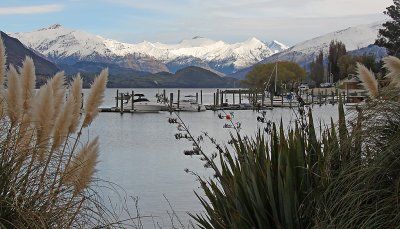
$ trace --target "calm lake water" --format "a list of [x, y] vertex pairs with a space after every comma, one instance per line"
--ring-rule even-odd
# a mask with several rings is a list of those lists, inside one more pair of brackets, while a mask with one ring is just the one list
[[[174, 136], [178, 131], [175, 125], [168, 123], [168, 118], [177, 116], [168, 112], [138, 114], [100, 113], [90, 127], [85, 131], [83, 141], [99, 135], [100, 141], [100, 161], [97, 167], [98, 171], [96, 175], [100, 178], [117, 184], [123, 188], [128, 196], [139, 197], [139, 207], [142, 215], [155, 216], [155, 220], [164, 228], [171, 228], [171, 223], [167, 211], [171, 210], [163, 195], [167, 197], [182, 221], [187, 227], [190, 217], [185, 213], [202, 213], [202, 208], [194, 193], [197, 192], [202, 193], [195, 177], [183, 171], [187, 168], [205, 177], [210, 176], [211, 172], [205, 169], [197, 156], [184, 156], [183, 151], [191, 148], [191, 143], [185, 140], [176, 140]], [[227, 121], [217, 118], [220, 112], [206, 111], [207, 112], [180, 113], [180, 116], [189, 127], [192, 134], [198, 137], [204, 130], [211, 136], [216, 138], [221, 143], [227, 143], [231, 129], [222, 128]], [[260, 114], [253, 111], [234, 111], [233, 121], [242, 123], [241, 133], [253, 136], [259, 127], [263, 128], [264, 124], [258, 123], [256, 119]], [[337, 121], [337, 106], [327, 105], [325, 106], [316, 106], [312, 108], [316, 124], [329, 124], [331, 116]], [[296, 112], [287, 108], [276, 108], [268, 111], [266, 117], [270, 120], [279, 122], [281, 118], [286, 127], [296, 120]], [[101, 107], [108, 107], [115, 106], [116, 89], [107, 89], [104, 103]], [[133, 90], [137, 93], [143, 93], [151, 100], [155, 100], [156, 89], [120, 89], [119, 92], [129, 92]], [[217, 89], [203, 89], [203, 104], [211, 104], [213, 100], [213, 94]], [[181, 96], [194, 95], [197, 91], [200, 95], [200, 89], [181, 89]], [[204, 150], [210, 154], [216, 150], [206, 141], [202, 146]], [[154, 228], [151, 219], [144, 219], [144, 228]], [[117, 200], [116, 194], [108, 190], [104, 190], [105, 194], [110, 196], [111, 200]], [[133, 201], [128, 200], [128, 206], [132, 212], [136, 212]], [[178, 89], [168, 89], [167, 94], [174, 92], [174, 98]], [[233, 101], [230, 95], [229, 102]]]

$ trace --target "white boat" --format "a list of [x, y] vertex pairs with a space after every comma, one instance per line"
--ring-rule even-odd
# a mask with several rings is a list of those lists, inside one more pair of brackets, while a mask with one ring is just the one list
[[[130, 97], [123, 103], [124, 111], [137, 112], [158, 112], [164, 109], [165, 109], [165, 105], [164, 105], [160, 103], [150, 101], [146, 98], [144, 94], [134, 94], [134, 98]], [[133, 98], [133, 103], [132, 101]]]
[[193, 99], [184, 99], [179, 101], [179, 108], [177, 103], [173, 103], [173, 108], [178, 111], [191, 111], [195, 112], [206, 111], [206, 107], [202, 104], [200, 104]]

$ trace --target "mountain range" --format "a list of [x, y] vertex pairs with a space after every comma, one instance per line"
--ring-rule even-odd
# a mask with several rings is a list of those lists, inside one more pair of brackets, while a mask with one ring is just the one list
[[[108, 67], [112, 76], [110, 79], [113, 86], [124, 87], [126, 85], [134, 87], [156, 87], [153, 81], [161, 82], [163, 87], [191, 87], [195, 85], [207, 87], [218, 87], [238, 85], [238, 81], [230, 78], [243, 79], [255, 64], [288, 61], [296, 62], [307, 69], [321, 49], [327, 58], [329, 45], [332, 40], [342, 41], [351, 55], [358, 55], [373, 54], [378, 60], [387, 54], [386, 49], [373, 45], [383, 21], [370, 24], [355, 26], [311, 39], [300, 43], [289, 48], [277, 41], [263, 42], [255, 38], [251, 38], [242, 43], [230, 44], [220, 41], [214, 41], [208, 38], [198, 37], [182, 41], [177, 44], [168, 44], [144, 42], [133, 44], [124, 43], [100, 37], [81, 31], [67, 29], [58, 24], [32, 32], [9, 34], [17, 38], [10, 37], [2, 32], [2, 36], [6, 45], [6, 49], [15, 51], [9, 53], [9, 62], [19, 67], [26, 55], [33, 56], [39, 75], [51, 75], [59, 69], [64, 70], [67, 75], [73, 75], [79, 72], [91, 77], [102, 69]], [[207, 84], [198, 81], [201, 74]], [[193, 74], [196, 76], [188, 77], [184, 74]], [[191, 84], [189, 79], [197, 81]]]
[[[282, 61], [286, 61], [295, 62], [301, 65], [303, 68], [308, 69], [311, 63], [322, 49], [325, 58], [328, 57], [330, 41], [335, 40], [340, 41], [345, 44], [347, 50], [350, 54], [357, 55], [374, 55], [377, 59], [381, 59], [382, 57], [387, 55], [386, 49], [384, 48], [373, 45], [376, 39], [377, 39], [378, 31], [382, 26], [383, 22], [376, 22], [370, 24], [360, 25], [333, 32], [308, 40], [295, 45], [283, 51], [270, 56], [259, 62], [260, 64], [267, 63], [272, 63]], [[239, 71], [231, 75], [233, 77], [239, 79], [244, 79], [245, 75], [252, 69], [252, 65]]]
[[222, 41], [216, 41], [206, 38], [197, 36], [191, 39], [183, 40], [176, 44], [151, 43], [146, 41], [135, 44], [125, 43], [90, 34], [86, 32], [77, 30], [70, 29], [58, 24], [31, 32], [17, 33], [9, 34], [18, 39], [29, 48], [43, 55], [51, 61], [57, 64], [74, 64], [81, 61], [86, 61], [102, 63], [111, 63], [116, 64], [121, 67], [154, 73], [161, 72], [169, 72], [173, 73], [185, 67], [192, 66], [196, 66], [204, 68], [220, 75], [226, 75], [234, 73], [239, 70], [250, 66], [261, 61], [267, 57], [284, 50], [289, 47], [277, 41], [265, 42], [253, 37], [243, 42], [233, 44], [229, 44]]

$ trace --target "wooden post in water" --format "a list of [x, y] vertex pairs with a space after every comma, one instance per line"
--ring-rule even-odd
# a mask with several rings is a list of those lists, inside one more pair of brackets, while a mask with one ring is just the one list
[[239, 88], [239, 104], [241, 104], [242, 98], [241, 88], [240, 90]]
[[200, 101], [202, 105], [203, 103], [203, 93], [201, 89], [200, 94]]
[[169, 109], [171, 113], [173, 110], [173, 93], [170, 93], [170, 102], [169, 100], [170, 105], [169, 103]]
[[322, 101], [322, 95], [320, 89], [318, 91], [319, 101], [319, 105], [321, 105]]
[[116, 102], [116, 108], [120, 107], [119, 106], [118, 104], [119, 100], [119, 92], [117, 88]]
[[233, 100], [233, 105], [235, 105], [235, 91], [233, 91], [233, 98], [232, 96]]
[[309, 92], [307, 90], [306, 95], [306, 103], [309, 104]]
[[131, 96], [131, 109], [133, 112], [134, 108], [134, 92], [132, 89]]
[[216, 105], [216, 93], [213, 93], [213, 104], [215, 108]]
[[273, 95], [270, 91], [270, 96], [271, 108], [273, 108]]
[[328, 94], [327, 93], [327, 89], [325, 89], [325, 106], [327, 104], [327, 100]]
[[178, 90], [177, 101], [177, 106], [178, 110], [180, 108], [179, 104], [180, 106], [180, 90]]
[[311, 99], [312, 101], [311, 102], [313, 106], [314, 103], [314, 97], [313, 88], [311, 91]]
[[198, 93], [196, 91], [196, 103], [198, 103]]
[[122, 114], [124, 111], [123, 103], [124, 95], [122, 92], [120, 95], [120, 101], [121, 99], [120, 103], [121, 101], [121, 106], [120, 113]]
[[265, 90], [264, 92], [263, 90], [262, 95], [261, 107], [264, 107], [265, 97]]
[[216, 96], [216, 101], [215, 105], [218, 106], [219, 100], [219, 92], [220, 94], [219, 89], [217, 89]]
[[336, 87], [335, 92], [336, 102], [338, 102], [338, 96], [339, 98], [338, 90]]
[[220, 92], [221, 94], [221, 104], [220, 102], [221, 106], [222, 106], [224, 102], [224, 91], [221, 90]]
[[163, 104], [167, 103], [166, 102], [166, 91], [167, 90], [163, 89]]
[[334, 98], [335, 93], [333, 91], [331, 92], [332, 100], [332, 104], [335, 104], [335, 99], [334, 101], [335, 96]]

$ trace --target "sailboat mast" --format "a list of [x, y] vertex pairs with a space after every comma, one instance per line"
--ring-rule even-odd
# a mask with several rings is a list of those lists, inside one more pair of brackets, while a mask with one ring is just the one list
[[275, 68], [276, 72], [275, 77], [275, 95], [277, 91], [277, 85], [276, 87], [277, 81], [278, 69], [277, 68], [277, 64], [276, 62]]

